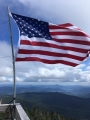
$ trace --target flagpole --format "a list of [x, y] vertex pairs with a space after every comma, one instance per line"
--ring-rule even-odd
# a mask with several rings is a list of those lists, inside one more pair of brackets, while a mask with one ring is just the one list
[[15, 106], [16, 98], [16, 82], [15, 69], [15, 65], [14, 54], [14, 50], [12, 36], [12, 31], [10, 17], [10, 11], [8, 6], [7, 10], [8, 8], [8, 19], [9, 23], [10, 35], [11, 46], [12, 52], [12, 56], [13, 70], [13, 75], [14, 85], [13, 98], [13, 102]]

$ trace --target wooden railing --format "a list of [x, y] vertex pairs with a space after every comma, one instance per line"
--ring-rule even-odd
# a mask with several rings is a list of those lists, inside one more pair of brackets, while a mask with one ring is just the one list
[[8, 120], [30, 120], [26, 113], [22, 107], [19, 103], [14, 104], [16, 105], [10, 104], [0, 104], [0, 112], [5, 112], [5, 119]]

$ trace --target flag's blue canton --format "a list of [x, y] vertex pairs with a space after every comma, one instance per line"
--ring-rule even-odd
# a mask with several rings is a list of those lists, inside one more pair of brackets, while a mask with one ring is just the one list
[[16, 22], [18, 26], [20, 31], [20, 35], [24, 35], [30, 37], [28, 38], [35, 37], [44, 38], [48, 40], [51, 40], [52, 39], [49, 32], [49, 24], [46, 22], [41, 21], [36, 19], [31, 18], [18, 15], [12, 13], [12, 15]]

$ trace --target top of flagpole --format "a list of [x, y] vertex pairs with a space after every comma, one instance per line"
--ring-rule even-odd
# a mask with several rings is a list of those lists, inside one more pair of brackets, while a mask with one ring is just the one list
[[8, 5], [7, 9], [8, 7], [8, 12], [9, 16], [12, 16]]

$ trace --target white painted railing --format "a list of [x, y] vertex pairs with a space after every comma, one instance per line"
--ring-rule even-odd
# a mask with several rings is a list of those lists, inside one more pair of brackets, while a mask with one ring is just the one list
[[[10, 104], [0, 104], [0, 112], [5, 112], [5, 114], [6, 120], [26, 120], [30, 120], [26, 113], [22, 107], [19, 103], [14, 104], [16, 105]], [[13, 119], [11, 119], [11, 118], [12, 118]], [[14, 119], [14, 118], [15, 118], [16, 119]]]

